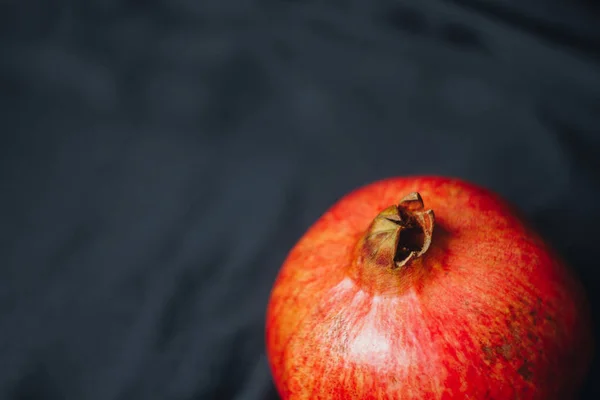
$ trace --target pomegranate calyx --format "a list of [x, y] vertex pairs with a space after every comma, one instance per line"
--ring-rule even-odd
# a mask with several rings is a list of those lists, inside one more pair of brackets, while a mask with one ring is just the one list
[[396, 267], [401, 267], [411, 261], [412, 259], [420, 257], [427, 252], [431, 244], [433, 231], [435, 223], [435, 216], [433, 210], [425, 210], [423, 200], [418, 192], [412, 192], [400, 201], [398, 208], [399, 215], [402, 215], [402, 221], [395, 222], [400, 226], [398, 244], [394, 259]]
[[403, 198], [398, 205], [390, 206], [378, 214], [369, 227], [362, 240], [363, 256], [378, 265], [395, 269], [405, 266], [426, 253], [431, 244], [435, 218], [432, 210], [426, 210], [422, 199], [419, 193], [413, 192]]

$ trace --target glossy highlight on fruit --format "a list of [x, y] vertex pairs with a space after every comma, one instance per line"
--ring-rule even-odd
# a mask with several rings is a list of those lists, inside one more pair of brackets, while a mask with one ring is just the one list
[[270, 366], [279, 393], [284, 400], [347, 399], [521, 399], [573, 399], [587, 371], [593, 348], [589, 310], [580, 284], [543, 240], [498, 196], [484, 189], [460, 180], [438, 177], [409, 177], [383, 180], [361, 188], [344, 197], [329, 209], [304, 235], [290, 252], [273, 287], [267, 311], [266, 342]]

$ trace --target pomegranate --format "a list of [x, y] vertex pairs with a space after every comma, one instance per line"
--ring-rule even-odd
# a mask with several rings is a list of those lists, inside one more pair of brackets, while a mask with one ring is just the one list
[[544, 399], [573, 399], [590, 365], [593, 344], [589, 311], [581, 285], [539, 236], [498, 196], [484, 189], [460, 180], [438, 177], [412, 177], [383, 180], [361, 188], [342, 198], [311, 227], [290, 252], [274, 285], [267, 311], [266, 342], [270, 366], [278, 391], [283, 399]]

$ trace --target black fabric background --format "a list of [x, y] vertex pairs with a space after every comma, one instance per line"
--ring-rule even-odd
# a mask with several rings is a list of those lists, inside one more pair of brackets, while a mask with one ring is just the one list
[[[263, 352], [264, 312], [272, 283], [288, 250], [310, 224], [337, 199], [357, 186], [392, 175], [439, 174], [461, 177], [491, 188], [515, 203], [579, 272], [590, 294], [596, 319], [599, 313], [599, 271], [600, 183], [598, 179], [600, 136], [600, 20], [593, 2], [558, 0], [353, 1], [201, 0], [105, 0], [69, 1], [3, 0], [0, 4], [0, 122], [0, 399], [95, 400], [277, 399]], [[597, 362], [586, 385], [586, 398], [600, 398]]]

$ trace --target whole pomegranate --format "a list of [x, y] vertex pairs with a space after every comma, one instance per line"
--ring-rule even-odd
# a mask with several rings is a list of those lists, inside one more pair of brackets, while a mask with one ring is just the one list
[[466, 182], [440, 177], [389, 178], [366, 186], [342, 198], [311, 227], [291, 251], [280, 272], [272, 292], [267, 313], [266, 337], [269, 360], [276, 385], [283, 399], [521, 399], [574, 399], [591, 360], [592, 344], [591, 322], [582, 289], [564, 265], [541, 239], [498, 196]]

